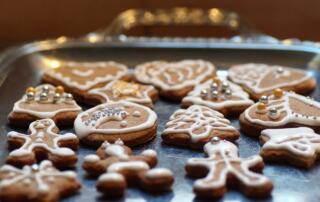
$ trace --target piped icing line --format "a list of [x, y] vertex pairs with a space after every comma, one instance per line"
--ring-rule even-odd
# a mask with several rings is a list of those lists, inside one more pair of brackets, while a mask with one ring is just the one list
[[[37, 111], [25, 108], [22, 108], [20, 105], [23, 103], [28, 103], [27, 99], [27, 95], [23, 95], [22, 99], [21, 99], [14, 103], [14, 106], [12, 111], [18, 113], [26, 113], [34, 116], [38, 118], [52, 118], [58, 114], [60, 113], [67, 112], [80, 112], [83, 110], [82, 109], [74, 100], [68, 101], [68, 105], [72, 106], [72, 108], [62, 108], [52, 111], [39, 111], [39, 108]], [[35, 97], [39, 97], [40, 92], [41, 94], [41, 90], [44, 86], [48, 86], [49, 90], [49, 98], [48, 102], [52, 102], [55, 87], [49, 84], [44, 84], [36, 87], [35, 90], [36, 92]], [[61, 102], [65, 102], [65, 98], [62, 97], [60, 101]], [[47, 103], [40, 103], [44, 105]], [[40, 101], [38, 100], [34, 100], [38, 102]], [[65, 95], [66, 93], [62, 94]]]
[[[184, 60], [182, 61], [169, 63], [169, 62], [158, 61], [147, 63], [142, 64], [137, 66], [134, 74], [137, 79], [142, 82], [155, 85], [163, 90], [179, 90], [190, 86], [194, 86], [200, 83], [207, 78], [211, 76], [215, 73], [215, 69], [214, 65], [208, 62], [201, 60]], [[171, 72], [177, 75], [178, 82], [173, 82], [172, 77], [167, 71]], [[187, 79], [184, 75], [181, 71], [187, 71]], [[165, 82], [159, 78], [162, 76], [167, 80]], [[152, 67], [151, 74], [149, 69], [148, 69], [151, 65]], [[195, 73], [199, 74], [193, 79], [194, 74]], [[197, 68], [192, 67], [197, 65]], [[198, 73], [203, 72], [202, 75]]]
[[[204, 146], [204, 150], [208, 157], [203, 159], [199, 158], [192, 158], [187, 161], [187, 165], [192, 166], [201, 166], [206, 167], [209, 171], [206, 177], [195, 181], [194, 188], [207, 190], [208, 189], [213, 188], [213, 189], [222, 187], [226, 185], [227, 181], [227, 176], [230, 172], [237, 177], [241, 182], [247, 186], [254, 187], [259, 187], [263, 188], [265, 184], [270, 182], [267, 177], [249, 170], [253, 166], [262, 162], [262, 158], [259, 156], [254, 156], [247, 158], [240, 158], [238, 155], [238, 148], [233, 144], [225, 140], [217, 140], [219, 141], [213, 140]], [[216, 172], [220, 165], [224, 165], [220, 172]], [[239, 165], [240, 169], [239, 169], [231, 164], [235, 164]]]
[[72, 69], [72, 73], [78, 76], [82, 77], [86, 77], [91, 75], [95, 72], [91, 69], [84, 71], [79, 71], [81, 70], [74, 69], [73, 71]]
[[320, 151], [320, 135], [314, 132], [311, 128], [303, 127], [295, 128], [273, 129], [266, 129], [261, 132], [262, 137], [265, 136], [268, 140], [264, 143], [262, 147], [262, 151], [265, 150], [272, 150], [287, 151], [294, 155], [303, 157], [308, 158], [316, 158], [316, 156]]
[[[30, 135], [27, 135], [12, 131], [8, 133], [8, 138], [20, 139], [24, 140], [24, 144], [19, 148], [14, 150], [9, 153], [9, 156], [19, 156], [19, 157], [32, 154], [34, 149], [35, 148], [40, 147], [46, 150], [52, 154], [62, 156], [68, 156], [73, 155], [76, 153], [69, 148], [65, 147], [60, 147], [58, 142], [65, 140], [73, 140], [78, 139], [77, 136], [71, 133], [67, 133], [63, 135], [59, 135], [53, 132], [53, 130], [55, 127], [53, 120], [49, 119], [44, 119], [32, 122], [29, 127]], [[48, 138], [52, 139], [53, 143], [50, 147], [44, 140]], [[45, 131], [38, 131], [38, 129], [45, 129]]]
[[22, 183], [26, 186], [31, 186], [35, 183], [36, 184], [37, 192], [44, 193], [50, 192], [50, 179], [55, 181], [56, 178], [65, 178], [69, 179], [76, 180], [76, 173], [72, 171], [67, 171], [61, 172], [57, 170], [53, 167], [51, 162], [47, 160], [43, 160], [39, 166], [35, 164], [31, 166], [27, 165], [20, 169], [10, 165], [5, 165], [0, 168], [0, 173], [3, 173], [5, 177], [0, 181], [0, 191], [4, 189], [17, 183]]
[[[124, 95], [126, 96], [123, 100], [132, 102], [145, 104], [150, 103], [152, 103], [152, 100], [149, 95], [151, 91], [155, 90], [153, 86], [150, 86], [142, 85], [147, 88], [142, 91], [141, 90], [139, 91], [140, 95], [135, 97], [131, 95]], [[105, 102], [113, 101], [117, 101], [110, 97], [103, 91], [112, 91], [112, 87], [118, 82], [120, 81], [116, 80], [114, 81], [113, 81], [100, 88], [95, 88], [88, 91], [88, 94], [93, 95], [98, 95], [104, 98]], [[125, 82], [129, 85], [131, 84], [129, 82]], [[124, 82], [126, 81], [122, 81], [120, 82]], [[141, 84], [137, 84], [135, 85], [139, 85]]]
[[[175, 112], [171, 115], [170, 120], [166, 125], [162, 135], [165, 135], [177, 133], [184, 133], [188, 134], [191, 138], [191, 142], [197, 142], [204, 138], [208, 137], [212, 132], [213, 130], [228, 131], [237, 131], [234, 127], [230, 125], [230, 121], [224, 118], [223, 114], [222, 114], [207, 107], [202, 106], [198, 105], [193, 105], [186, 109], [180, 109]], [[194, 133], [197, 129], [204, 128], [203, 132], [199, 134]], [[183, 127], [186, 124], [192, 122], [191, 126], [187, 128]]]
[[[97, 106], [79, 114], [76, 119], [74, 125], [75, 130], [78, 137], [83, 138], [89, 135], [94, 133], [103, 134], [115, 134], [128, 133], [136, 131], [139, 131], [150, 128], [155, 124], [157, 120], [157, 116], [154, 111], [147, 107], [132, 102], [122, 101], [117, 102], [113, 102], [101, 104]], [[117, 117], [111, 113], [99, 116], [100, 115], [96, 115], [100, 118], [92, 122], [98, 122], [98, 124], [89, 124], [81, 119], [85, 116], [91, 115], [97, 116], [93, 113], [99, 113], [99, 111], [107, 110], [111, 107], [116, 105], [123, 106], [123, 109], [120, 110], [119, 113], [123, 112], [127, 113], [125, 110], [125, 106], [130, 107], [130, 106], [141, 109], [147, 112], [148, 116], [147, 121], [139, 125], [131, 127], [125, 127], [117, 129], [107, 128], [95, 128], [101, 123], [105, 121], [112, 120], [116, 120], [120, 121], [125, 120], [125, 117]], [[128, 114], [125, 116], [132, 116], [134, 115]]]
[[[103, 62], [74, 62], [68, 61], [70, 62], [63, 62], [61, 66], [68, 67], [70, 68], [79, 66], [86, 67], [90, 70], [91, 68], [91, 70], [95, 68], [106, 68], [106, 70], [111, 66], [116, 67], [120, 70], [114, 75], [110, 75], [106, 73], [103, 75], [95, 77], [93, 80], [89, 80], [84, 83], [86, 84], [80, 84], [80, 83], [65, 75], [52, 69], [48, 69], [45, 73], [46, 74], [53, 78], [63, 82], [66, 86], [68, 86], [76, 88], [82, 90], [88, 90], [94, 86], [100, 83], [103, 83], [108, 82], [115, 79], [119, 79], [125, 75], [128, 71], [127, 67], [124, 65], [113, 61]], [[84, 75], [88, 76], [88, 72], [84, 73], [84, 72], [81, 73], [79, 71], [74, 75], [82, 77], [86, 77]], [[94, 73], [90, 73], [90, 75], [92, 74]], [[79, 73], [81, 74], [80, 76]]]
[[[311, 76], [305, 71], [289, 67], [285, 67], [274, 65], [259, 64], [251, 63], [246, 64], [236, 65], [230, 68], [228, 72], [228, 77], [234, 82], [238, 84], [243, 85], [248, 88], [252, 91], [257, 94], [261, 94], [265, 92], [270, 91], [277, 88], [282, 88], [284, 87], [297, 85], [311, 78]], [[276, 78], [285, 77], [290, 77], [291, 72], [299, 72], [305, 75], [304, 77], [295, 80], [291, 80], [284, 83], [274, 84], [274, 83], [269, 87], [265, 87], [263, 88], [259, 87], [262, 81], [268, 74], [273, 73]], [[277, 73], [278, 69], [282, 69], [282, 73]]]
[[201, 96], [201, 92], [202, 90], [210, 88], [210, 84], [212, 83], [212, 80], [209, 80], [204, 83], [196, 86], [196, 88], [192, 91], [185, 97], [183, 98], [182, 102], [192, 102], [190, 103], [206, 106], [212, 109], [217, 110], [222, 109], [228, 107], [238, 106], [251, 105], [255, 103], [253, 101], [249, 99], [249, 95], [244, 91], [243, 91], [241, 87], [233, 83], [226, 80], [222, 80], [221, 82], [227, 82], [232, 93], [232, 96], [235, 96], [242, 99], [238, 100], [234, 100], [228, 99], [221, 101], [217, 102], [210, 100], [204, 100]]
[[277, 109], [279, 113], [285, 113], [286, 115], [280, 120], [265, 121], [260, 119], [251, 117], [250, 114], [251, 111], [256, 109], [258, 103], [255, 104], [251, 106], [244, 111], [244, 115], [245, 119], [249, 121], [251, 123], [259, 124], [265, 126], [275, 127], [278, 126], [282, 126], [289, 123], [297, 123], [311, 126], [315, 126], [320, 125], [320, 117], [314, 116], [307, 116], [293, 112], [289, 105], [289, 98], [293, 98], [298, 100], [306, 104], [306, 105], [313, 106], [319, 109], [320, 109], [320, 103], [316, 101], [301, 95], [297, 94], [293, 92], [284, 92], [283, 96], [281, 98], [277, 98], [276, 99], [274, 95], [269, 96], [269, 98], [267, 106], [266, 106], [268, 111], [272, 108], [273, 108]]

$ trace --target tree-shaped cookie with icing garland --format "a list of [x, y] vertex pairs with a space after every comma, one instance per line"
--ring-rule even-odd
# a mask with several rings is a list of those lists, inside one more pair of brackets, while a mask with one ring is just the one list
[[263, 64], [249, 63], [247, 64], [241, 64], [233, 66], [228, 70], [228, 78], [232, 81], [242, 86], [250, 95], [254, 100], [258, 100], [261, 96], [266, 95], [271, 95], [274, 89], [281, 88], [284, 90], [290, 91], [294, 91], [300, 94], [307, 94], [316, 88], [316, 80], [306, 71], [300, 69], [280, 66], [278, 65], [271, 65]]
[[226, 116], [237, 116], [241, 113], [247, 108], [255, 102], [249, 99], [249, 95], [244, 91], [243, 91], [241, 87], [231, 82], [224, 79], [218, 78], [220, 77], [216, 77], [210, 80], [209, 80], [204, 83], [199, 85], [185, 97], [182, 100], [182, 107], [185, 108], [191, 105], [195, 104], [205, 106], [218, 111], [222, 113]]
[[203, 147], [208, 158], [192, 158], [188, 160], [185, 168], [188, 175], [197, 178], [202, 178], [195, 181], [193, 189], [197, 197], [202, 198], [216, 199], [222, 197], [229, 187], [235, 187], [245, 194], [252, 197], [265, 197], [270, 195], [273, 187], [272, 182], [267, 177], [255, 172], [262, 171], [264, 166], [263, 159], [259, 156], [252, 156], [248, 158], [240, 158], [238, 154], [238, 148], [232, 143], [225, 140], [221, 140], [217, 137], [215, 137]]
[[65, 167], [74, 166], [77, 161], [77, 157], [74, 151], [78, 148], [79, 142], [77, 136], [71, 133], [67, 133], [63, 135], [59, 135], [59, 130], [51, 119], [42, 119], [31, 123], [29, 127], [29, 134], [24, 134], [13, 131], [9, 132], [7, 136], [8, 140], [9, 147], [13, 149], [9, 154], [6, 160], [6, 163], [21, 167], [24, 165], [30, 165], [35, 163], [44, 159], [48, 159], [53, 162], [54, 165], [58, 167]]
[[216, 75], [216, 70], [215, 66], [211, 63], [207, 61], [201, 60], [184, 60], [175, 62], [159, 61], [148, 62], [138, 65], [135, 69], [134, 76], [135, 80], [141, 83], [154, 85], [160, 92], [160, 95], [170, 100], [179, 101], [198, 85]]
[[289, 164], [300, 167], [309, 168], [313, 166], [316, 162], [319, 157], [320, 151], [320, 135], [314, 132], [311, 128], [303, 127], [297, 128], [270, 129], [263, 130], [261, 133], [260, 141], [263, 145], [260, 153], [264, 160], [268, 162], [288, 163]]
[[8, 117], [9, 123], [13, 125], [26, 127], [32, 122], [39, 119], [49, 118], [54, 120], [58, 125], [64, 126], [73, 124], [74, 120], [78, 114], [82, 111], [81, 107], [76, 104], [71, 93], [65, 93], [64, 88], [60, 86], [55, 87], [49, 84], [38, 85], [36, 88], [31, 87], [27, 88], [25, 93], [23, 97], [15, 103], [13, 108], [11, 112]]
[[157, 122], [157, 116], [155, 112], [148, 107], [131, 102], [123, 101], [104, 103], [81, 113], [77, 117], [75, 121], [74, 126], [76, 133], [83, 143], [91, 146], [98, 147], [105, 141], [113, 142], [120, 138], [127, 146], [133, 146], [145, 143], [149, 141], [155, 137], [158, 123]]
[[139, 186], [144, 189], [151, 192], [160, 192], [169, 191], [172, 185], [174, 180], [172, 172], [170, 170], [163, 168], [154, 168], [157, 163], [157, 155], [156, 151], [149, 149], [145, 150], [139, 155], [133, 155], [132, 150], [128, 147], [119, 139], [114, 143], [104, 142], [94, 155], [87, 155], [84, 160], [83, 167], [89, 175], [95, 176], [99, 176], [97, 183], [97, 190], [108, 196], [123, 196], [128, 184], [131, 185]]
[[275, 128], [300, 127], [309, 127], [313, 129], [317, 132], [320, 132], [320, 103], [308, 97], [303, 96], [292, 92], [287, 92], [280, 89], [276, 89], [272, 95], [268, 96], [262, 96], [260, 101], [246, 109], [241, 115], [239, 119], [240, 121], [240, 127], [243, 132], [247, 135], [254, 136], [259, 136], [261, 131], [264, 129]]
[[0, 169], [0, 201], [5, 202], [23, 201], [24, 202], [56, 202], [60, 199], [66, 196], [69, 196], [76, 193], [81, 187], [80, 183], [76, 177], [76, 173], [72, 171], [60, 171], [55, 168], [50, 161], [45, 160], [39, 164], [34, 164], [31, 166], [27, 165], [20, 169], [10, 165], [3, 165]]
[[109, 102], [121, 101], [122, 100], [128, 101], [143, 105], [148, 107], [153, 108], [153, 104], [158, 98], [158, 92], [153, 86], [149, 85], [144, 85], [136, 83], [119, 80], [116, 80], [109, 83], [102, 87], [93, 89], [89, 91], [86, 100], [88, 104], [99, 104]]
[[233, 141], [239, 138], [240, 135], [237, 129], [232, 126], [229, 120], [225, 119], [221, 113], [204, 106], [197, 105], [193, 105], [186, 109], [180, 109], [173, 113], [170, 118], [169, 122], [166, 124], [165, 129], [162, 134], [162, 138], [165, 143], [170, 144], [181, 146], [186, 146], [197, 149], [202, 149], [203, 145], [208, 142], [214, 137], [219, 137], [223, 139], [227, 139]]
[[[126, 80], [129, 79], [128, 74], [128, 68], [124, 65], [116, 62], [110, 61], [81, 62], [77, 61], [57, 61], [54, 63], [55, 67], [46, 67], [43, 74], [42, 79], [45, 82], [50, 83], [56, 85], [62, 85], [66, 90], [74, 95], [76, 100], [82, 102], [86, 103], [86, 96], [87, 92], [91, 89], [100, 87], [114, 80], [118, 79], [122, 79]], [[46, 62], [50, 65], [52, 63]]]

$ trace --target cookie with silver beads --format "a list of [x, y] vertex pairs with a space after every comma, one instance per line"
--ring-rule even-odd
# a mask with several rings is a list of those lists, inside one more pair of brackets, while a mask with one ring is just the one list
[[133, 146], [145, 143], [145, 142], [149, 141], [155, 137], [158, 123], [156, 113], [148, 107], [131, 102], [123, 101], [119, 101], [117, 102], [113, 102], [101, 104], [95, 107], [83, 112], [78, 115], [74, 123], [74, 128], [81, 141], [85, 144], [96, 147], [105, 141], [113, 142], [120, 138], [126, 145]]
[[25, 92], [21, 99], [15, 103], [11, 112], [8, 116], [9, 123], [12, 125], [26, 127], [32, 122], [39, 119], [44, 119], [49, 118], [53, 120], [57, 125], [61, 126], [65, 126], [72, 125], [74, 120], [78, 114], [83, 110], [74, 100], [72, 94], [65, 92], [64, 87], [60, 86], [53, 86], [50, 84], [43, 84], [36, 87], [28, 87]]
[[264, 95], [271, 95], [273, 91], [278, 88], [288, 91], [293, 91], [297, 93], [305, 95], [309, 93], [316, 88], [316, 82], [315, 78], [306, 71], [301, 69], [276, 65], [261, 64], [255, 63], [250, 63], [246, 64], [241, 64], [232, 66], [228, 71], [228, 78], [233, 82], [240, 85], [249, 93], [251, 98], [258, 101], [260, 97]]
[[204, 83], [199, 85], [185, 97], [182, 100], [182, 108], [186, 108], [192, 105], [200, 105], [208, 107], [213, 110], [219, 111], [226, 116], [237, 116], [254, 103], [249, 97], [249, 95], [239, 86], [225, 79], [217, 77], [213, 77], [213, 78], [209, 80]]
[[258, 102], [248, 108], [241, 114], [239, 119], [240, 123], [240, 127], [244, 134], [252, 136], [260, 136], [260, 132], [265, 129], [281, 128], [300, 127], [308, 127], [314, 129], [318, 134], [320, 131], [320, 103], [309, 97], [297, 94], [292, 91], [285, 91], [281, 89], [275, 89], [272, 95], [266, 96], [262, 96]]

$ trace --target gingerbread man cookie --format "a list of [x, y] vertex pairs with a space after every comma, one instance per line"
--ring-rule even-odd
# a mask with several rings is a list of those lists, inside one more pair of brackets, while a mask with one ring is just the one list
[[29, 127], [29, 134], [27, 135], [12, 131], [8, 133], [8, 143], [10, 148], [15, 148], [9, 154], [7, 158], [7, 163], [17, 166], [21, 167], [26, 164], [30, 165], [39, 161], [47, 158], [53, 162], [55, 166], [59, 167], [63, 167], [74, 166], [77, 161], [77, 157], [74, 151], [78, 148], [79, 141], [76, 135], [71, 133], [67, 133], [63, 135], [59, 135], [59, 130], [51, 119], [42, 119], [31, 123]]
[[239, 118], [241, 130], [242, 130], [248, 135], [255, 136], [259, 136], [261, 131], [264, 129], [273, 128], [277, 128], [296, 127], [305, 126], [310, 127], [316, 131], [316, 132], [320, 132], [320, 103], [310, 98], [305, 97], [301, 95], [296, 94], [293, 92], [287, 92], [280, 89], [276, 89], [273, 95], [269, 96], [262, 96], [259, 102], [251, 106], [244, 111]]
[[49, 84], [45, 84], [39, 86], [35, 88], [31, 87], [27, 88], [25, 95], [18, 101], [14, 105], [12, 112], [9, 114], [8, 119], [10, 124], [20, 126], [28, 126], [32, 122], [38, 119], [49, 118], [53, 119], [58, 125], [72, 125], [76, 117], [82, 110], [73, 99], [72, 94], [66, 93], [64, 92], [64, 88], [61, 86], [55, 87]]
[[183, 98], [182, 103], [182, 107], [184, 108], [194, 104], [201, 105], [205, 106], [218, 111], [224, 114], [224, 115], [237, 116], [242, 112], [248, 107], [255, 103], [249, 99], [249, 95], [243, 91], [241, 87], [229, 81], [216, 77], [211, 80], [209, 80], [203, 84], [199, 85], [185, 97]]
[[157, 114], [149, 108], [135, 103], [124, 101], [118, 101], [120, 102], [104, 103], [79, 114], [75, 121], [74, 127], [77, 135], [85, 144], [93, 146], [98, 146], [106, 140], [112, 142], [113, 142], [119, 138], [123, 140], [128, 145], [132, 146], [142, 144], [154, 138], [156, 134], [157, 126]]
[[228, 72], [228, 76], [230, 80], [242, 86], [250, 95], [253, 99], [258, 100], [261, 96], [266, 95], [270, 95], [274, 89], [279, 88], [290, 91], [294, 91], [300, 94], [306, 94], [313, 90], [316, 86], [316, 80], [305, 71], [293, 68], [274, 65], [260, 64], [248, 63], [250, 64], [246, 64], [236, 65], [230, 68]]
[[170, 121], [166, 124], [166, 128], [162, 134], [162, 138], [165, 143], [184, 146], [188, 146], [192, 148], [201, 149], [205, 143], [211, 140], [211, 138], [216, 136], [225, 139], [231, 140], [233, 141], [239, 138], [240, 135], [238, 131], [231, 125], [230, 121], [224, 118], [223, 114], [222, 114], [207, 107], [198, 105], [193, 105], [186, 109], [179, 109], [170, 117]]
[[240, 158], [238, 155], [238, 148], [233, 144], [225, 140], [221, 140], [217, 137], [215, 137], [204, 146], [204, 150], [208, 157], [209, 158], [193, 158], [189, 159], [185, 167], [188, 175], [199, 178], [204, 177], [204, 178], [196, 180], [193, 189], [198, 198], [209, 198], [213, 199], [222, 197], [227, 190], [227, 186], [231, 186], [236, 187], [247, 195], [253, 197], [263, 197], [267, 196], [271, 193], [273, 186], [271, 181], [267, 177], [252, 171], [262, 171], [264, 164], [260, 156], [254, 156], [247, 158]]
[[184, 60], [176, 62], [157, 61], [144, 63], [137, 66], [134, 73], [134, 76], [136, 80], [142, 83], [149, 84], [153, 85], [160, 90], [160, 95], [161, 95], [169, 99], [178, 101], [180, 100], [197, 85], [207, 80], [216, 74], [215, 66], [211, 63], [206, 61], [200, 60]]
[[85, 97], [87, 92], [91, 89], [101, 87], [110, 82], [117, 79], [128, 79], [127, 77], [128, 70], [126, 66], [122, 64], [111, 61], [105, 62], [82, 62], [64, 61], [60, 61], [58, 66], [54, 68], [46, 68], [42, 79], [44, 82], [51, 83], [55, 85], [62, 85], [67, 91], [72, 93], [75, 97], [75, 99], [82, 102], [86, 101]]
[[153, 102], [157, 101], [158, 96], [158, 92], [153, 86], [149, 85], [143, 85], [135, 83], [118, 80], [115, 80], [100, 88], [96, 88], [89, 91], [86, 100], [88, 104], [98, 104], [108, 102], [112, 102], [119, 101], [123, 100], [132, 102], [143, 105], [148, 107], [153, 108]]
[[260, 153], [264, 160], [270, 162], [277, 162], [282, 163], [284, 162], [296, 166], [307, 168], [309, 168], [314, 165], [320, 153], [320, 135], [315, 133], [311, 128], [303, 127], [297, 128], [271, 129], [263, 130], [260, 137], [260, 140], [263, 145]]
[[127, 184], [139, 186], [148, 191], [155, 192], [161, 192], [170, 190], [174, 180], [172, 172], [170, 170], [163, 168], [153, 168], [157, 163], [157, 155], [156, 151], [150, 149], [142, 151], [141, 155], [132, 156], [132, 150], [123, 144], [123, 143], [119, 138], [115, 143], [111, 144], [107, 141], [103, 143], [96, 153], [96, 155], [89, 155], [85, 157], [83, 167], [89, 175], [99, 176], [97, 183], [97, 189], [101, 192], [108, 196], [122, 196], [126, 190]]
[[0, 168], [0, 201], [5, 202], [23, 201], [24, 202], [57, 202], [61, 198], [75, 194], [81, 187], [80, 183], [76, 177], [76, 173], [72, 171], [66, 171], [62, 172], [58, 170], [53, 166], [51, 162], [46, 160], [41, 162], [40, 164], [34, 164], [31, 166], [28, 165], [23, 167], [22, 169], [19, 169], [10, 165], [5, 165]]

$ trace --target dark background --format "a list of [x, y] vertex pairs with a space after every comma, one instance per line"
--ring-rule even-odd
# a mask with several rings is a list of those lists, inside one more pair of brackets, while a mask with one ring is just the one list
[[[4, 47], [19, 43], [36, 39], [42, 39], [52, 37], [57, 37], [62, 35], [71, 36], [78, 36], [108, 25], [117, 14], [129, 8], [145, 8], [149, 9], [158, 8], [168, 8], [179, 6], [206, 8], [216, 7], [234, 11], [238, 13], [249, 21], [258, 29], [263, 32], [282, 39], [295, 37], [297, 38], [317, 41], [320, 40], [320, 1], [316, 0], [309, 0], [305, 1], [297, 0], [283, 0], [279, 1], [271, 0], [226, 0], [222, 1], [206, 0], [191, 1], [183, 0], [155, 0], [151, 1], [143, 0], [129, 0], [131, 1], [109, 0], [0, 0], [0, 24], [1, 28], [0, 37], [0, 47]], [[161, 36], [165, 35], [174, 36], [228, 36], [231, 34], [224, 30], [209, 28], [205, 27], [200, 29], [184, 28], [138, 28], [130, 32], [136, 35], [157, 35]]]

